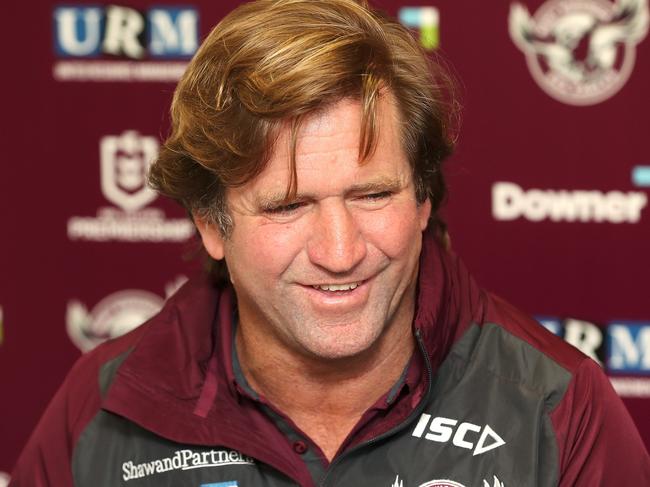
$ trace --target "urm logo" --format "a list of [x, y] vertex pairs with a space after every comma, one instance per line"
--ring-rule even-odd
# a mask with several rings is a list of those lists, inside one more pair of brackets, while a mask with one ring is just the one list
[[607, 358], [608, 369], [612, 372], [616, 372], [647, 375], [650, 371], [650, 323], [614, 323], [609, 326], [607, 330], [608, 351]]
[[433, 50], [437, 48], [439, 44], [439, 12], [437, 8], [430, 6], [425, 7], [404, 7], [399, 10], [398, 16], [401, 23], [407, 27], [419, 30], [420, 37], [419, 42], [426, 50]]
[[545, 328], [575, 347], [605, 368], [608, 373], [650, 376], [650, 322], [637, 322], [615, 321], [602, 326], [586, 321], [572, 318], [536, 317]]
[[53, 27], [55, 51], [59, 57], [78, 58], [94, 58], [103, 55], [109, 55], [133, 59], [154, 58], [190, 58], [198, 48], [198, 12], [195, 8], [185, 7], [167, 8], [157, 7], [149, 9], [146, 13], [124, 6], [111, 5], [104, 7], [60, 6], [53, 11]]

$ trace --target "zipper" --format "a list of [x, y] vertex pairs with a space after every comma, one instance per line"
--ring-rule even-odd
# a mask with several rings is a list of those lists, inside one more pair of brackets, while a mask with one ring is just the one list
[[415, 335], [418, 345], [423, 356], [426, 368], [428, 381], [426, 392], [418, 405], [413, 411], [403, 422], [389, 430], [345, 452], [334, 460], [330, 465], [324, 476], [319, 483], [319, 487], [326, 487], [328, 477], [334, 469], [345, 457], [349, 455], [397, 433], [413, 422], [416, 417], [420, 415], [426, 404], [432, 388], [432, 369], [429, 357], [421, 337], [420, 329], [416, 327]]

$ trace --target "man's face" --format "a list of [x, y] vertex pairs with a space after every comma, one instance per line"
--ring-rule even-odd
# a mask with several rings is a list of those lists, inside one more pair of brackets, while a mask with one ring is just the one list
[[282, 128], [270, 161], [262, 173], [244, 186], [228, 190], [227, 203], [234, 222], [233, 234], [224, 242], [213, 227], [199, 226], [206, 248], [215, 257], [225, 256], [237, 297], [242, 333], [251, 330], [269, 346], [276, 346], [289, 352], [327, 360], [356, 356], [398, 336], [410, 333], [422, 232], [426, 226], [430, 212], [430, 203], [417, 204], [410, 166], [399, 139], [399, 117], [390, 95], [380, 101], [378, 142], [374, 154], [363, 165], [359, 165], [360, 103], [346, 99], [306, 120], [298, 134], [296, 153], [297, 197], [288, 203], [283, 201], [290, 176], [290, 128]]

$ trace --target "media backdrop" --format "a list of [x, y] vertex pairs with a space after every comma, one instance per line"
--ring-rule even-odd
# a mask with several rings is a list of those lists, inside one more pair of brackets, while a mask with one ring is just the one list
[[[462, 124], [456, 152], [448, 166], [450, 196], [446, 210], [453, 245], [482, 284], [538, 318], [541, 323], [601, 362], [632, 414], [646, 442], [650, 445], [650, 298], [649, 250], [650, 124], [650, 41], [648, 33], [648, 0], [524, 0], [479, 2], [470, 0], [382, 1], [375, 4], [401, 19], [427, 49], [448, 59], [461, 83]], [[146, 189], [143, 175], [168, 129], [168, 108], [176, 80], [208, 30], [236, 5], [237, 1], [119, 0], [109, 5], [97, 0], [46, 1], [3, 4], [2, 139], [0, 290], [0, 471], [9, 472], [31, 430], [72, 363], [86, 350], [143, 322], [198, 266], [183, 258], [195, 252], [194, 230], [181, 209]]]

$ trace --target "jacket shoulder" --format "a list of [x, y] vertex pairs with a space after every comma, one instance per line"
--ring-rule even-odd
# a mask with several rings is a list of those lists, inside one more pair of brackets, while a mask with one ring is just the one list
[[500, 346], [501, 357], [495, 361], [506, 374], [509, 368], [516, 369], [517, 379], [522, 383], [543, 393], [545, 397], [546, 409], [556, 443], [560, 486], [619, 485], [650, 485], [650, 460], [642, 440], [625, 406], [614, 390], [602, 369], [596, 362], [505, 301], [490, 295], [487, 319], [482, 326], [481, 336], [496, 335], [491, 341], [491, 347]]
[[586, 355], [551, 332], [535, 320], [501, 298], [488, 293], [488, 308], [485, 322], [495, 323], [506, 332], [539, 352], [573, 375], [578, 371], [585, 360], [591, 360]]
[[73, 485], [70, 463], [78, 439], [86, 426], [95, 416], [100, 409], [103, 395], [110, 382], [110, 377], [114, 373], [113, 366], [119, 363], [137, 343], [150, 325], [142, 325], [126, 335], [106, 342], [81, 356], [75, 363], [47, 407], [18, 459], [12, 474], [10, 487], [41, 487]]

